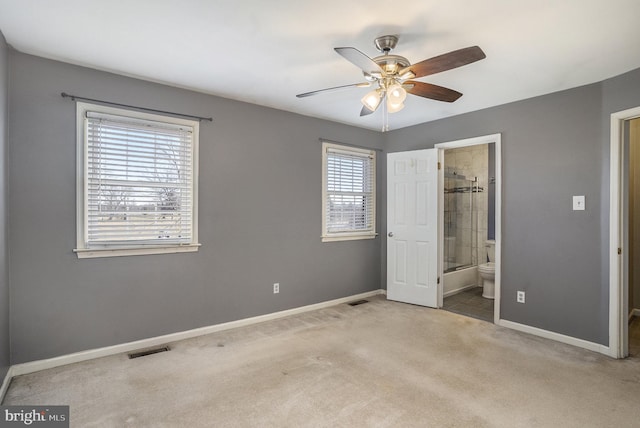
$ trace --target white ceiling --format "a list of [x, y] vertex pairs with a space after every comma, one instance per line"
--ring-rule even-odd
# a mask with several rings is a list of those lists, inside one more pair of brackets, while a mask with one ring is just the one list
[[466, 66], [419, 79], [460, 91], [465, 95], [453, 104], [409, 96], [402, 111], [388, 116], [391, 130], [595, 82], [640, 67], [640, 0], [539, 0], [531, 3], [517, 0], [417, 0], [409, 3], [374, 0], [102, 0], [0, 0], [0, 29], [10, 45], [22, 52], [113, 72], [375, 130], [382, 129], [382, 111], [360, 118], [360, 99], [369, 89], [357, 88], [298, 99], [295, 94], [363, 81], [360, 70], [335, 52], [332, 47], [353, 46], [372, 57], [379, 54], [372, 43], [376, 36], [394, 34], [400, 37], [394, 53], [406, 57], [413, 63], [466, 46], [479, 45], [488, 58]]

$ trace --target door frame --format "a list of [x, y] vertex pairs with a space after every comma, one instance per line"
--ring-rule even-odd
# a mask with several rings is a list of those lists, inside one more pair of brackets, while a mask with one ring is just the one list
[[608, 355], [615, 358], [625, 358], [628, 354], [628, 281], [624, 272], [628, 265], [626, 255], [629, 249], [625, 237], [628, 231], [624, 221], [627, 207], [624, 202], [624, 195], [628, 188], [628, 183], [623, 176], [629, 160], [625, 157], [624, 142], [624, 132], [625, 122], [640, 117], [640, 106], [611, 114], [610, 125], [610, 210], [609, 215], [610, 225], [609, 270], [609, 341]]
[[[443, 153], [445, 149], [450, 149], [485, 144], [494, 143], [495, 161], [495, 259], [496, 266], [495, 279], [494, 318], [494, 324], [499, 324], [500, 318], [501, 285], [502, 269], [502, 164], [501, 133], [493, 134], [435, 144], [433, 147], [439, 149], [439, 156], [440, 162], [443, 162]], [[440, 216], [438, 251], [440, 255], [440, 260], [443, 260], [444, 253], [444, 216]], [[440, 207], [444, 207], [444, 167], [439, 172], [439, 187], [438, 194]], [[444, 278], [439, 285], [439, 307], [442, 307]], [[442, 278], [442, 265], [439, 272]]]

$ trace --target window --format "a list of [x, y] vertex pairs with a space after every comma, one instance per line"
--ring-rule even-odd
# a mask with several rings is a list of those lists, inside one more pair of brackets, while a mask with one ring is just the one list
[[375, 151], [323, 142], [323, 229], [322, 238], [323, 242], [360, 239], [370, 239], [375, 237], [375, 200], [376, 158]]
[[77, 103], [78, 150], [78, 232], [76, 252], [79, 258], [197, 251], [197, 162], [199, 122], [82, 103]]

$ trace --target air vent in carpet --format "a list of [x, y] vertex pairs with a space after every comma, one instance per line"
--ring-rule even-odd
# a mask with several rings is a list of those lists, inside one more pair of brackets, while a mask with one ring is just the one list
[[362, 299], [360, 300], [359, 300], [347, 303], [351, 306], [355, 306], [360, 305], [366, 303], [368, 303], [368, 300]]
[[162, 352], [166, 352], [170, 350], [171, 349], [167, 346], [163, 346], [163, 347], [154, 348], [128, 354], [129, 358], [132, 359], [146, 356]]

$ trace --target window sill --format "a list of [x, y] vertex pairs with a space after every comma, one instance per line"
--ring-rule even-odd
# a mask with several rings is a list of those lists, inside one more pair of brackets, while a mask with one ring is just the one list
[[73, 249], [79, 259], [90, 258], [115, 257], [124, 256], [149, 255], [158, 254], [166, 254], [192, 252], [197, 252], [202, 244], [192, 244], [188, 245], [182, 245], [142, 247], [128, 248], [103, 248], [81, 249]]
[[365, 234], [356, 235], [347, 234], [338, 236], [339, 235], [322, 236], [322, 242], [331, 242], [344, 241], [361, 240], [372, 239], [376, 238], [377, 234], [369, 234], [363, 235]]

